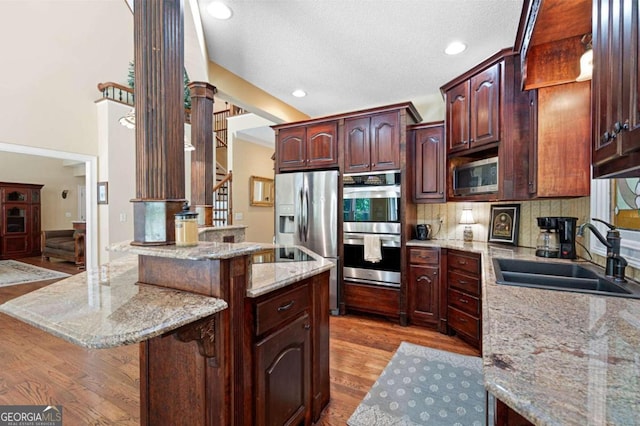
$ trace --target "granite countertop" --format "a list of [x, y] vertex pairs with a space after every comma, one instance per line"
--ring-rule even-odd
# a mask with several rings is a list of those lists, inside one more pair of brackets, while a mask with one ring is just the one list
[[265, 294], [328, 270], [335, 266], [331, 261], [323, 258], [310, 250], [300, 246], [281, 246], [277, 245], [263, 244], [261, 249], [284, 247], [294, 247], [308, 254], [315, 260], [280, 262], [252, 264], [252, 278], [246, 293], [246, 297], [257, 297]]
[[34, 326], [78, 345], [91, 348], [106, 348], [139, 342], [165, 333], [202, 318], [209, 316], [227, 308], [227, 304], [224, 300], [166, 288], [138, 283], [138, 254], [180, 259], [201, 260], [224, 259], [254, 253], [261, 250], [277, 248], [297, 249], [309, 255], [311, 260], [252, 264], [250, 274], [251, 279], [246, 292], [246, 297], [257, 297], [333, 268], [333, 263], [302, 247], [254, 243], [222, 243], [200, 242], [196, 247], [156, 246], [149, 247], [131, 246], [128, 241], [110, 246], [110, 250], [127, 252], [133, 254], [113, 261], [95, 271], [81, 273], [11, 300], [0, 306], [0, 312], [13, 316]]
[[109, 251], [120, 252], [126, 252], [141, 255], [180, 259], [198, 260], [221, 259], [226, 259], [249, 254], [261, 249], [265, 244], [247, 242], [239, 243], [209, 242], [199, 241], [196, 246], [186, 247], [179, 247], [175, 245], [143, 246], [131, 245], [131, 241], [125, 241], [108, 246]]
[[640, 300], [627, 298], [528, 288], [496, 284], [492, 258], [502, 257], [551, 262], [576, 262], [569, 260], [535, 258], [535, 249], [457, 241], [425, 241], [411, 240], [409, 246], [437, 247], [463, 250], [482, 254], [483, 293], [482, 298], [483, 322], [483, 355], [485, 387], [494, 395], [537, 425], [637, 424], [640, 412]]
[[328, 270], [335, 265], [332, 262], [301, 246], [287, 246], [271, 244], [246, 242], [242, 243], [231, 243], [199, 242], [197, 246], [191, 247], [178, 247], [174, 245], [160, 246], [132, 246], [128, 240], [108, 247], [112, 251], [122, 251], [140, 255], [155, 256], [180, 259], [199, 260], [209, 260], [230, 258], [243, 255], [249, 255], [262, 250], [283, 247], [300, 249], [308, 254], [316, 260], [252, 264], [250, 279], [246, 293], [246, 297], [257, 297]]
[[100, 268], [94, 272], [84, 272], [11, 300], [0, 306], [0, 311], [73, 343], [87, 348], [106, 348], [135, 343], [160, 335], [194, 321], [214, 314], [227, 308], [227, 303], [223, 300], [170, 289], [136, 283], [138, 275], [138, 256], [126, 256]]

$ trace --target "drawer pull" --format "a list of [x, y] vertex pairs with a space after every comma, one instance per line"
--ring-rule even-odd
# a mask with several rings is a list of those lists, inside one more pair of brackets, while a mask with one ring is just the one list
[[292, 300], [290, 302], [280, 306], [277, 309], [278, 312], [280, 312], [288, 310], [294, 306], [295, 302], [296, 301]]
[[307, 322], [304, 326], [305, 331], [306, 330], [309, 330], [311, 327], [312, 326], [308, 323]]
[[462, 285], [467, 284], [467, 281], [465, 280], [458, 280], [458, 283]]
[[432, 281], [430, 278], [424, 275], [423, 275], [419, 277], [418, 277], [417, 281], [419, 282], [421, 281], [425, 281], [425, 280], [429, 283], [433, 282]]
[[462, 323], [466, 323], [467, 321], [466, 319], [462, 318], [458, 318], [458, 321]]
[[459, 299], [458, 298], [459, 302], [467, 304], [465, 303], [468, 303], [468, 300], [460, 298]]
[[465, 265], [467, 264], [466, 260], [460, 260], [457, 262], [461, 265]]

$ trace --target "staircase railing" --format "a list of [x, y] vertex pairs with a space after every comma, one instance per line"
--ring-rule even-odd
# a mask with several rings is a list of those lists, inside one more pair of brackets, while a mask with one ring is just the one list
[[[233, 220], [232, 215], [232, 173], [230, 172], [216, 184], [213, 190], [214, 194], [214, 225], [222, 226], [232, 224]], [[237, 106], [226, 103], [227, 109], [213, 113], [214, 127], [216, 134], [216, 148], [226, 148], [228, 144], [227, 118], [246, 113], [245, 110]], [[97, 85], [98, 90], [102, 93], [102, 97], [125, 105], [134, 106], [134, 89], [114, 82], [104, 82]], [[191, 113], [190, 109], [185, 109], [185, 122], [190, 124]]]
[[232, 190], [232, 172], [230, 172], [214, 186], [213, 190], [214, 196], [213, 219], [213, 225], [218, 226], [233, 225], [233, 213]]
[[97, 87], [102, 94], [103, 98], [107, 98], [120, 103], [133, 106], [134, 104], [134, 94], [133, 90], [129, 87], [121, 85], [117, 83], [111, 82], [106, 82], [104, 83], [99, 83]]

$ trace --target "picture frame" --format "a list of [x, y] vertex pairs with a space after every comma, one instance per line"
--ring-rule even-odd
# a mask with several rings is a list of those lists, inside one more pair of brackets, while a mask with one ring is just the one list
[[98, 182], [97, 187], [97, 204], [108, 204], [108, 182]]
[[504, 204], [500, 205], [491, 205], [489, 232], [488, 237], [488, 242], [493, 242], [507, 244], [517, 246], [520, 217], [520, 204]]

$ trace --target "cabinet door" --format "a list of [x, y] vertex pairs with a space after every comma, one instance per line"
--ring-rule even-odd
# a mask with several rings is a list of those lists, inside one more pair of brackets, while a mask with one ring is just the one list
[[[640, 150], [640, 71], [638, 65], [640, 30], [640, 9], [636, 1], [629, 2], [620, 0], [596, 0], [593, 34], [593, 94], [592, 98], [593, 118], [593, 147], [592, 164], [599, 165], [636, 151]], [[624, 164], [620, 167], [633, 167], [637, 164]]]
[[[623, 155], [640, 150], [640, 67], [638, 57], [640, 53], [640, 7], [637, 1], [621, 2], [622, 16], [622, 53], [619, 57], [622, 62], [622, 114], [618, 121], [623, 128], [621, 142], [621, 151]], [[616, 126], [614, 121], [614, 130]]]
[[371, 158], [371, 170], [394, 170], [400, 168], [399, 147], [400, 130], [399, 127], [399, 115], [396, 111], [390, 113], [378, 114], [371, 117], [370, 132]]
[[414, 134], [414, 143], [415, 197], [416, 202], [443, 202], [445, 197], [445, 161], [444, 150], [443, 125], [416, 130]]
[[345, 143], [344, 162], [344, 173], [366, 172], [370, 170], [370, 136], [369, 129], [370, 119], [366, 116], [365, 118], [349, 119], [345, 120], [344, 127], [344, 139]]
[[470, 84], [468, 80], [446, 92], [446, 97], [447, 101], [446, 110], [447, 146], [448, 153], [469, 148], [469, 115], [470, 111], [469, 90]]
[[276, 425], [310, 423], [310, 416], [311, 352], [309, 331], [310, 327], [309, 315], [305, 314], [267, 337], [256, 345], [256, 425]]
[[620, 108], [621, 102], [620, 98], [622, 75], [621, 59], [622, 51], [622, 28], [620, 24], [621, 7], [611, 7], [616, 3], [620, 3], [620, 0], [595, 0], [594, 5], [595, 12], [593, 34], [594, 56], [594, 66], [592, 84], [593, 95], [592, 99], [594, 128], [592, 162], [595, 165], [601, 164], [615, 157], [619, 151], [612, 126], [621, 114]]
[[292, 128], [279, 129], [277, 140], [278, 147], [277, 154], [277, 161], [279, 170], [294, 170], [304, 168], [306, 163], [305, 136], [305, 127], [292, 127]]
[[499, 125], [500, 107], [500, 62], [472, 77], [470, 83], [470, 93], [471, 97], [470, 116], [471, 126], [470, 143], [471, 147], [493, 142], [499, 141], [500, 135]]
[[439, 316], [438, 306], [439, 268], [428, 266], [415, 266], [411, 265], [409, 273], [409, 312], [411, 323], [431, 323], [435, 326], [438, 322]]
[[337, 150], [338, 146], [337, 129], [337, 122], [330, 122], [328, 123], [321, 123], [308, 126], [306, 130], [306, 164], [309, 168], [332, 167], [338, 165], [338, 159]]

